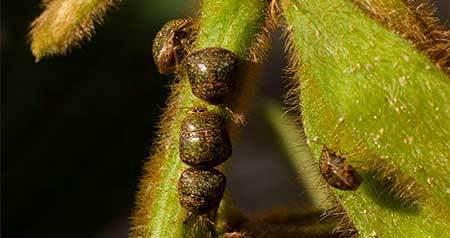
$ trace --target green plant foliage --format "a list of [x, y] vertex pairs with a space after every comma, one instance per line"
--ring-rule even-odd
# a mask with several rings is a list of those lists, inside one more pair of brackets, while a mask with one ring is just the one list
[[285, 28], [290, 46], [293, 83], [300, 86], [294, 91], [294, 97], [299, 97], [306, 134], [317, 160], [323, 146], [349, 155], [348, 161], [359, 169], [363, 175], [364, 182], [356, 192], [335, 191], [337, 195], [363, 237], [439, 237], [448, 236], [450, 200], [450, 165], [449, 161], [450, 135], [450, 88], [448, 76], [441, 71], [428, 59], [403, 39], [367, 16], [351, 2], [343, 0], [296, 1], [284, 0], [282, 4], [287, 24]]
[[[354, 224], [362, 237], [450, 237], [450, 161], [450, 80], [447, 74], [449, 69], [450, 45], [447, 40], [450, 31], [443, 29], [429, 13], [418, 8], [411, 10], [414, 5], [408, 0], [279, 0], [285, 19], [284, 28], [287, 38], [293, 89], [289, 92], [290, 100], [300, 107], [304, 127], [314, 158], [307, 152], [298, 157], [286, 142], [297, 130], [288, 126], [272, 125], [281, 139], [281, 145], [306, 185], [313, 206], [300, 212], [280, 213], [260, 219], [248, 219], [234, 209], [229, 199], [223, 200], [218, 210], [204, 215], [192, 215], [180, 206], [176, 188], [181, 173], [188, 167], [180, 160], [179, 145], [182, 122], [193, 107], [204, 107], [226, 119], [228, 131], [233, 132], [235, 122], [242, 122], [237, 113], [242, 113], [249, 98], [247, 91], [252, 82], [248, 68], [262, 61], [277, 11], [277, 1], [257, 0], [203, 0], [201, 6], [201, 15], [194, 19], [198, 31], [191, 51], [212, 47], [224, 48], [236, 54], [239, 67], [238, 92], [223, 105], [213, 105], [193, 96], [187, 75], [182, 65], [178, 71], [166, 109], [159, 124], [158, 138], [154, 143], [152, 154], [144, 166], [144, 174], [140, 182], [134, 216], [131, 237], [213, 237], [227, 234], [229, 226], [243, 228], [258, 237], [281, 236], [293, 233], [327, 235], [334, 223], [320, 222], [315, 215], [334, 206], [337, 198], [346, 211], [349, 224], [337, 224], [343, 235]], [[66, 53], [83, 39], [92, 37], [94, 22], [101, 22], [105, 12], [116, 1], [110, 0], [54, 0], [45, 2], [46, 10], [33, 22], [30, 34], [32, 51], [37, 60], [45, 56]], [[318, 170], [312, 171], [324, 146], [343, 157], [362, 175], [363, 182], [356, 192], [347, 192], [331, 189], [322, 181]], [[274, 121], [277, 110], [272, 107], [267, 112], [269, 120]], [[316, 218], [312, 226], [304, 226], [310, 215]], [[287, 221], [298, 222], [290, 227]]]

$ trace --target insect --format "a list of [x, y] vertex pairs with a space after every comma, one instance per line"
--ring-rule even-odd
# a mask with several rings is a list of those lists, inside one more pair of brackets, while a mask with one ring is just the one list
[[182, 122], [179, 149], [181, 161], [193, 167], [202, 168], [211, 168], [220, 164], [227, 160], [230, 156], [232, 152], [232, 146], [225, 123], [221, 116], [215, 113], [209, 111], [205, 108], [195, 108], [186, 116]]
[[237, 69], [237, 58], [234, 53], [228, 50], [221, 48], [211, 47], [213, 48], [205, 48], [194, 52], [185, 57], [184, 62], [183, 60], [184, 69], [191, 85], [192, 93], [199, 98], [212, 104], [219, 104], [223, 103], [224, 99], [234, 91], [236, 84], [235, 76]]
[[177, 19], [167, 22], [160, 30], [157, 34], [154, 40], [152, 49], [154, 61], [157, 67], [158, 72], [162, 74], [169, 74], [175, 72], [179, 63], [187, 53], [187, 49], [192, 43], [196, 30], [194, 22], [190, 17], [185, 19]]
[[202, 214], [217, 208], [223, 195], [226, 184], [226, 178], [221, 172], [215, 169], [199, 170], [191, 167], [183, 171], [179, 179], [177, 186], [179, 201], [182, 207], [194, 214]]
[[320, 171], [323, 177], [328, 184], [338, 189], [345, 190], [356, 190], [360, 185], [362, 181], [361, 177], [355, 169], [350, 165], [345, 162], [345, 158], [339, 156], [333, 151], [323, 146], [319, 163]]

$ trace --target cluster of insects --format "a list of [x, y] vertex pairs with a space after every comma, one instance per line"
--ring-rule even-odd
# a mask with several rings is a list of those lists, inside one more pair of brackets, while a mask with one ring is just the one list
[[[199, 106], [191, 109], [181, 124], [179, 147], [180, 160], [191, 167], [183, 171], [177, 185], [177, 189], [181, 206], [192, 214], [203, 214], [213, 210], [218, 207], [224, 192], [226, 183], [225, 175], [214, 168], [227, 160], [232, 152], [232, 145], [224, 119], [218, 114], [209, 110], [205, 107]], [[231, 51], [216, 47], [206, 48], [191, 52], [191, 46], [196, 34], [196, 27], [193, 19], [177, 19], [166, 23], [157, 34], [153, 44], [153, 57], [159, 72], [165, 74], [173, 73], [187, 77], [191, 86], [191, 90], [194, 95], [207, 103], [215, 105], [222, 104], [227, 97], [231, 95], [235, 88], [236, 82], [235, 76], [237, 71], [237, 57]]]
[[[218, 207], [224, 192], [226, 183], [225, 175], [214, 168], [227, 160], [232, 152], [232, 147], [224, 119], [218, 114], [210, 111], [205, 107], [193, 107], [181, 123], [181, 131], [179, 143], [180, 160], [191, 167], [182, 172], [177, 185], [177, 189], [181, 206], [191, 213], [196, 214], [204, 214]], [[191, 48], [196, 34], [197, 29], [193, 19], [179, 19], [170, 21], [164, 25], [158, 33], [153, 44], [153, 55], [158, 71], [163, 74], [169, 74], [174, 73], [187, 78], [191, 86], [192, 93], [197, 97], [210, 104], [216, 105], [221, 104], [234, 91], [236, 86], [237, 58], [234, 53], [226, 49], [214, 47], [206, 48], [191, 52]], [[354, 168], [346, 162], [343, 156], [324, 146], [319, 161], [320, 172], [327, 183], [332, 187], [343, 190], [356, 190], [362, 182], [362, 178]]]

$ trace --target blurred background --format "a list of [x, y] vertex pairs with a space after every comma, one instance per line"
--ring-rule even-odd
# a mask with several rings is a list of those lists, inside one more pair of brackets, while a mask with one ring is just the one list
[[[45, 58], [37, 64], [30, 52], [27, 37], [30, 23], [41, 13], [40, 2], [4, 0], [1, 4], [1, 182], [2, 189], [1, 235], [8, 238], [23, 237], [98, 237], [127, 238], [128, 220], [134, 201], [134, 195], [144, 159], [148, 154], [147, 146], [151, 145], [154, 134], [154, 127], [166, 99], [169, 78], [157, 73], [151, 57], [151, 44], [156, 33], [165, 22], [173, 18], [189, 16], [196, 8], [196, 1], [173, 0], [169, 1], [123, 1], [117, 9], [109, 11], [103, 25], [96, 28], [96, 33], [91, 42], [84, 42], [81, 48], [75, 49], [67, 56]], [[308, 202], [308, 198], [302, 195], [301, 183], [287, 163], [283, 161], [282, 156], [264, 121], [255, 119], [261, 111], [262, 97], [279, 101], [283, 91], [281, 76], [284, 62], [279, 34], [275, 33], [273, 44], [266, 67], [258, 84], [248, 123], [243, 129], [241, 142], [234, 149], [230, 168], [227, 172], [228, 186], [237, 205], [250, 213], [259, 213], [271, 207], [280, 207]], [[449, 0], [437, 0], [436, 4], [440, 17], [449, 21]]]

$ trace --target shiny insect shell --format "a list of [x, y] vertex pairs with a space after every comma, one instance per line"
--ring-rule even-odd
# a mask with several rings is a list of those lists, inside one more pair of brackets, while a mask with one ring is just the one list
[[234, 53], [228, 50], [221, 48], [211, 47], [213, 48], [205, 48], [194, 52], [185, 57], [183, 64], [184, 69], [191, 85], [192, 93], [199, 98], [212, 104], [221, 104], [234, 90], [236, 86], [236, 79], [235, 79], [238, 61]]
[[361, 177], [358, 173], [352, 166], [345, 162], [345, 158], [340, 157], [333, 151], [325, 147], [324, 147], [322, 151], [320, 160], [319, 161], [320, 172], [327, 183], [333, 187], [342, 190], [356, 190], [360, 185], [362, 181]]
[[152, 48], [154, 61], [157, 67], [158, 72], [162, 74], [167, 74], [174, 73], [178, 65], [187, 53], [188, 46], [192, 43], [195, 33], [195, 28], [194, 21], [189, 18], [184, 19], [177, 19], [167, 22], [160, 30], [157, 34], [153, 42], [153, 46]]
[[182, 172], [177, 185], [177, 189], [179, 197], [179, 201], [181, 206], [193, 214], [202, 214], [217, 208], [222, 198], [226, 184], [226, 178], [221, 172], [215, 169], [201, 170], [193, 168], [189, 168]]
[[182, 122], [179, 149], [181, 161], [193, 167], [200, 168], [212, 168], [222, 163], [228, 159], [232, 152], [232, 146], [225, 123], [221, 116], [215, 113], [209, 111], [205, 108], [196, 108], [191, 111], [184, 119]]

